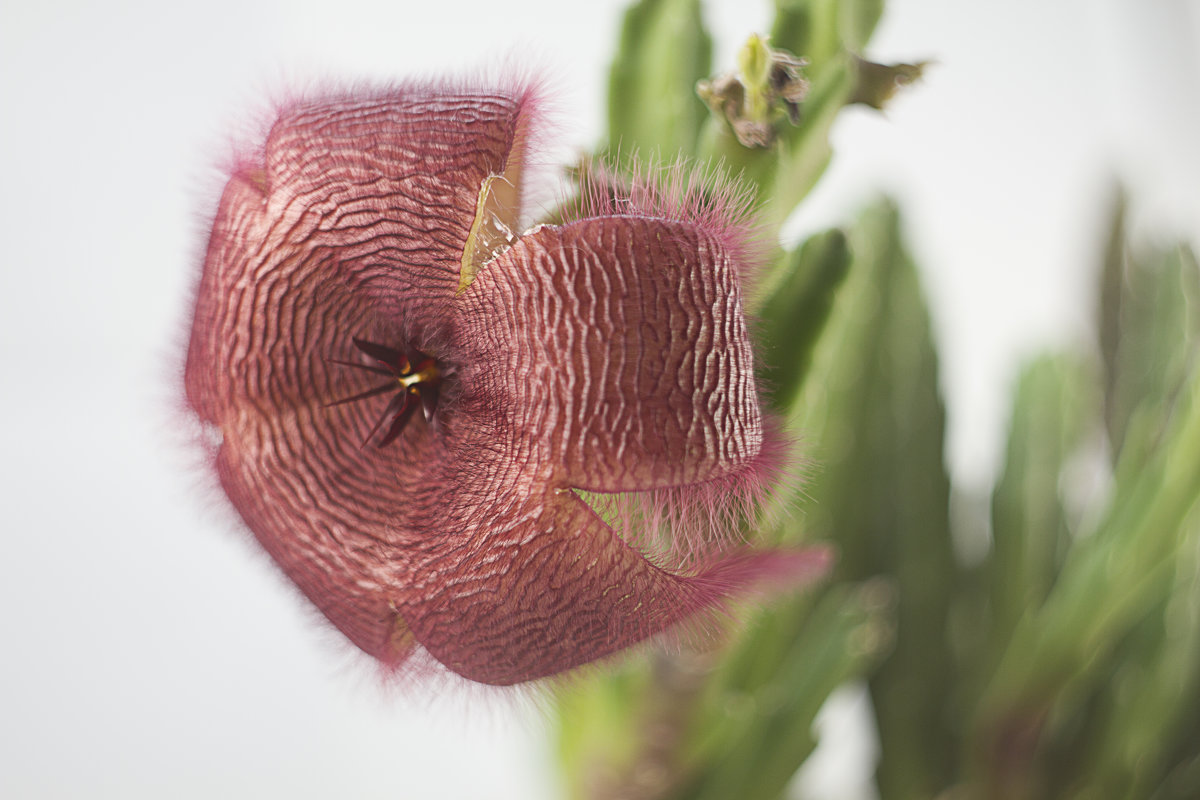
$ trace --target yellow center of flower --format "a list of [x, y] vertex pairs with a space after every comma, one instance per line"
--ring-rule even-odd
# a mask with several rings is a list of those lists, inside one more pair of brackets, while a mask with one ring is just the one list
[[396, 376], [397, 382], [402, 386], [408, 388], [415, 388], [418, 383], [433, 384], [439, 381], [441, 377], [441, 372], [435, 360], [431, 359], [417, 371]]

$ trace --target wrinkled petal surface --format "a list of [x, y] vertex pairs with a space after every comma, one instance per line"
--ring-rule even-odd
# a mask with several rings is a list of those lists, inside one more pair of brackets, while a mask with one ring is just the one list
[[424, 426], [412, 425], [398, 446], [375, 450], [360, 446], [378, 420], [379, 404], [328, 405], [371, 387], [373, 382], [332, 362], [360, 359], [352, 340], [420, 342], [443, 334], [451, 318], [440, 311], [452, 298], [458, 284], [463, 246], [475, 217], [480, 184], [488, 175], [504, 172], [529, 116], [530, 95], [417, 90], [295, 104], [282, 110], [255, 162], [244, 163], [229, 181], [216, 214], [198, 294], [185, 377], [188, 401], [202, 419], [220, 428], [223, 442], [216, 465], [221, 484], [259, 541], [318, 608], [358, 646], [389, 663], [401, 660], [412, 643], [394, 630], [403, 626], [391, 608], [391, 587], [410, 580], [402, 554], [425, 534], [406, 521], [412, 509], [440, 498], [423, 475], [435, 458]]
[[470, 371], [463, 381], [486, 408], [471, 408], [478, 419], [501, 415], [504, 431], [538, 449], [535, 459], [551, 470], [554, 484], [604, 492], [633, 491], [705, 481], [727, 474], [758, 454], [762, 445], [762, 423], [753, 373], [753, 361], [734, 273], [720, 245], [692, 224], [637, 216], [581, 220], [561, 227], [546, 226], [530, 233], [488, 266], [460, 300], [455, 343]]

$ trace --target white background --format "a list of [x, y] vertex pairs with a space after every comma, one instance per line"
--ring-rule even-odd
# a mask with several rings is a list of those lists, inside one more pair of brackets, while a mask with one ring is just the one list
[[[0, 795], [12, 797], [552, 798], [557, 792], [545, 717], [527, 698], [483, 693], [381, 691], [367, 668], [319, 623], [239, 530], [180, 445], [179, 362], [204, 221], [216, 199], [229, 134], [274, 92], [316, 78], [392, 79], [517, 61], [548, 70], [557, 82], [564, 145], [581, 149], [600, 134], [605, 78], [623, 2], [537, 0], [430, 2], [215, 0], [196, 4], [44, 2], [0, 4], [0, 644]], [[1183, 0], [1087, 0], [984, 2], [893, 0], [870, 53], [876, 60], [936, 58], [926, 82], [897, 101], [885, 116], [853, 110], [837, 127], [838, 161], [800, 216], [798, 231], [843, 221], [881, 186], [902, 198], [910, 240], [924, 271], [944, 354], [943, 384], [951, 409], [950, 463], [964, 484], [979, 489], [995, 473], [1010, 382], [1019, 360], [1041, 348], [1087, 341], [1102, 221], [1114, 176], [1132, 183], [1144, 231], [1200, 238], [1200, 3]], [[766, 5], [720, 0], [708, 8], [725, 65], [746, 33], [766, 27]]]

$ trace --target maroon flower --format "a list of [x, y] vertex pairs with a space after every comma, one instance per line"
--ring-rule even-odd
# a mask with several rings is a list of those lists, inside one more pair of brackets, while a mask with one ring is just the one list
[[770, 476], [778, 452], [760, 413], [739, 277], [754, 261], [744, 210], [719, 186], [714, 194], [674, 171], [658, 189], [648, 181], [589, 183], [568, 222], [515, 233], [537, 102], [530, 89], [485, 91], [442, 85], [411, 85], [383, 91], [328, 96], [285, 105], [260, 151], [236, 168], [218, 207], [200, 281], [186, 369], [187, 402], [222, 439], [214, 461], [222, 486], [260, 543], [313, 603], [356, 645], [389, 666], [400, 665], [419, 644], [449, 669], [476, 681], [505, 685], [556, 673], [638, 643], [766, 578], [793, 580], [821, 569], [823, 552], [755, 552], [727, 546], [738, 501], [753, 500]]

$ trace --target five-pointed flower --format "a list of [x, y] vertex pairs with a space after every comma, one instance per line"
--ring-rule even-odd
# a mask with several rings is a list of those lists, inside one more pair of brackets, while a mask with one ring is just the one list
[[[550, 675], [621, 650], [703, 611], [764, 577], [796, 577], [820, 569], [821, 553], [751, 552], [686, 528], [730, 496], [753, 495], [767, 479], [776, 452], [761, 414], [742, 302], [741, 276], [752, 266], [754, 245], [743, 207], [674, 171], [664, 187], [645, 180], [592, 182], [568, 221], [517, 233], [523, 176], [538, 118], [536, 92], [427, 84], [293, 101], [282, 108], [261, 149], [236, 167], [217, 208], [199, 285], [185, 375], [188, 405], [221, 439], [213, 457], [221, 485], [258, 541], [319, 610], [357, 646], [389, 666], [403, 663], [418, 644], [448, 668], [473, 680], [504, 685]], [[688, 543], [648, 555], [653, 542], [656, 520], [668, 520]], [[623, 513], [602, 517], [587, 498], [616, 495]]]

